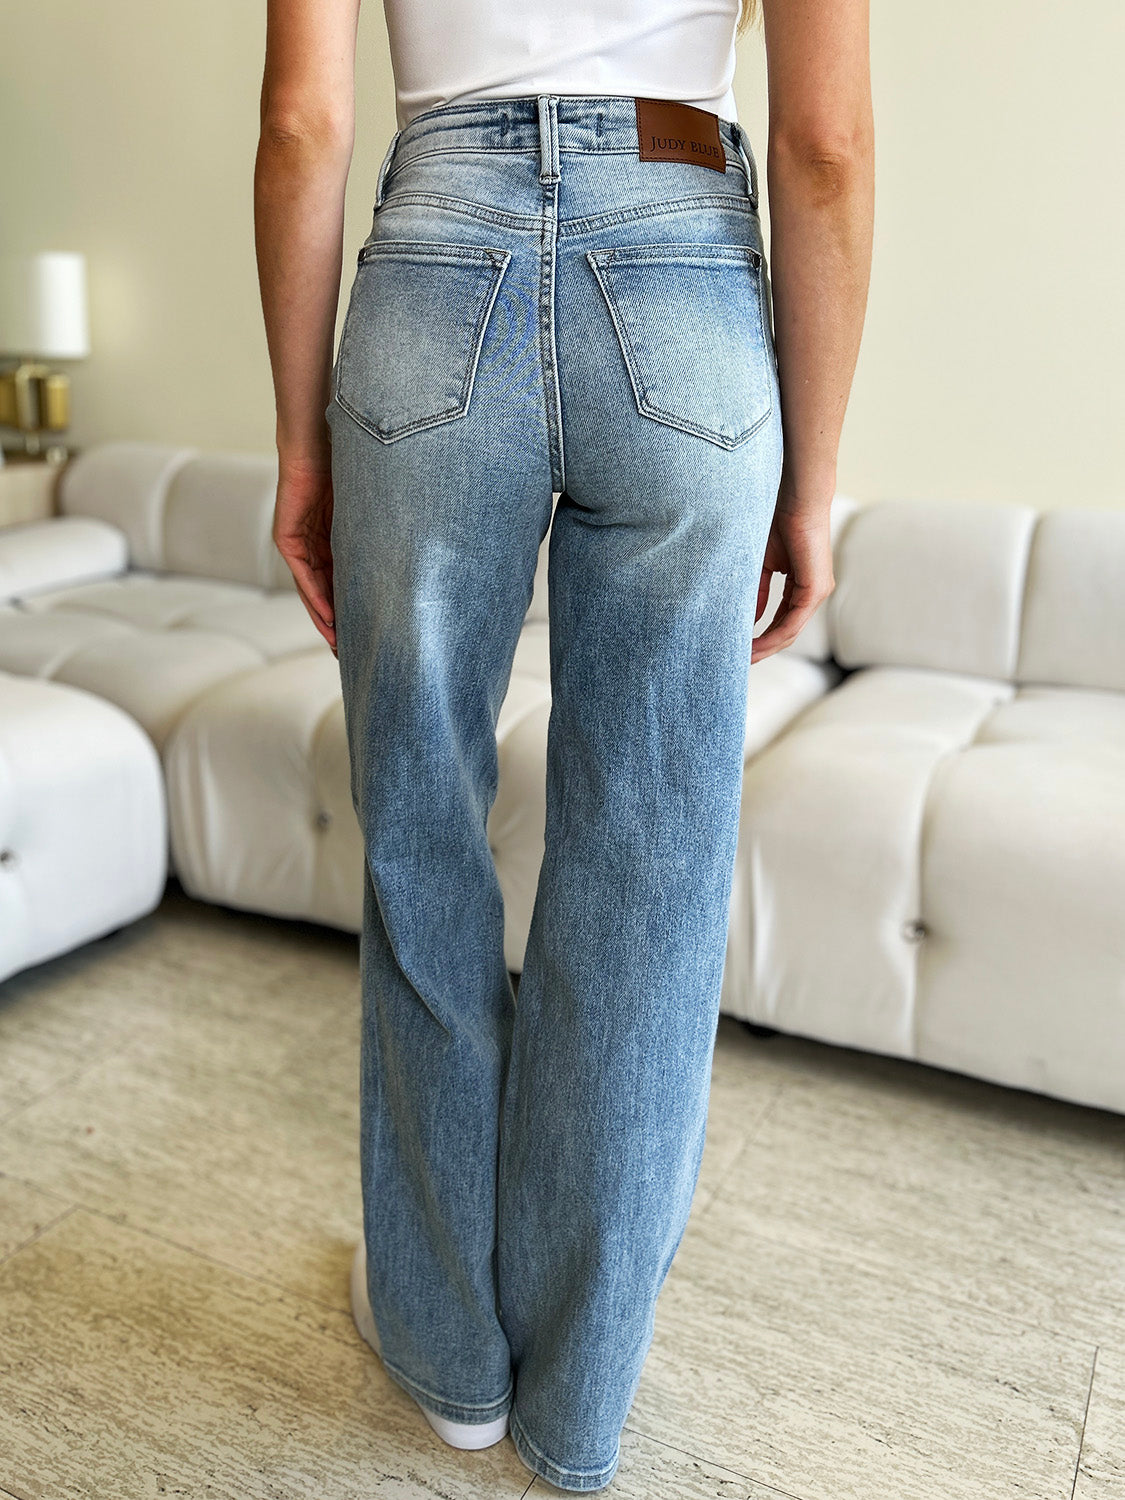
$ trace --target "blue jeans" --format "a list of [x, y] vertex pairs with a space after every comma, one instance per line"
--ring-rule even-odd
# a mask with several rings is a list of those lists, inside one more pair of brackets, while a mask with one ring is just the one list
[[[332, 436], [334, 604], [353, 798], [367, 854], [362, 928], [361, 1171], [370, 1300], [388, 1374], [431, 1410], [460, 1423], [510, 1417], [510, 1433], [525, 1464], [562, 1490], [595, 1490], [609, 1483], [653, 1331], [655, 1302], [685, 1227], [702, 1157], [738, 824], [747, 690], [757, 591], [782, 468], [781, 411], [754, 159], [740, 126], [719, 120], [725, 172], [697, 162], [640, 160], [634, 100], [626, 96], [537, 95], [446, 105], [421, 113], [394, 135], [378, 176], [372, 230], [359, 251], [326, 414]], [[504, 959], [502, 898], [485, 829], [499, 773], [495, 727], [532, 588], [539, 545], [549, 526], [548, 587], [551, 682], [545, 847], [517, 998]]]

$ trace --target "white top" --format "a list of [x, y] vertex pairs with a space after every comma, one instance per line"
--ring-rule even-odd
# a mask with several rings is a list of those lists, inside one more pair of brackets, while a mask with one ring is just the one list
[[731, 121], [738, 118], [731, 86], [735, 68], [735, 33], [741, 0], [502, 0], [383, 0], [396, 88], [396, 110], [399, 129], [420, 112], [448, 102], [544, 94], [625, 95], [677, 100], [703, 108]]

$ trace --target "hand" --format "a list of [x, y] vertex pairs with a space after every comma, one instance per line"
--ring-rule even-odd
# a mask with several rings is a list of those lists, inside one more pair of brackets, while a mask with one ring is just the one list
[[821, 603], [835, 588], [829, 526], [829, 503], [804, 504], [787, 492], [783, 481], [765, 550], [763, 569], [759, 585], [755, 622], [761, 618], [767, 605], [773, 574], [784, 573], [786, 580], [776, 614], [768, 627], [753, 643], [751, 662], [762, 659], [790, 645]]
[[279, 477], [272, 537], [294, 578], [298, 592], [318, 631], [337, 655], [333, 585], [333, 564], [330, 545], [333, 497], [330, 463], [281, 458], [279, 466]]

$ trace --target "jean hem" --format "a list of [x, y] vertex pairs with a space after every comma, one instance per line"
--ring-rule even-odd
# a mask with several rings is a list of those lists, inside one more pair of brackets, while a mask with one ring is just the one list
[[436, 1395], [410, 1378], [398, 1368], [384, 1361], [384, 1367], [389, 1377], [420, 1404], [435, 1414], [449, 1421], [467, 1424], [485, 1424], [506, 1415], [511, 1410], [514, 1382], [510, 1382], [504, 1395], [488, 1403], [463, 1403], [453, 1402]]
[[582, 1492], [601, 1489], [611, 1482], [619, 1466], [620, 1448], [609, 1464], [596, 1471], [568, 1469], [552, 1461], [528, 1437], [514, 1409], [509, 1414], [509, 1434], [520, 1458], [528, 1469], [557, 1487], [566, 1490]]

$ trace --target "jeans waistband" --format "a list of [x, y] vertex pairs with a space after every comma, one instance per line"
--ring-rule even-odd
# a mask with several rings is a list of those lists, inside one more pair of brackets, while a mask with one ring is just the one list
[[[382, 201], [385, 178], [392, 165], [425, 154], [456, 151], [513, 152], [539, 156], [541, 182], [557, 182], [564, 153], [638, 153], [638, 141], [635, 98], [631, 96], [565, 95], [542, 94], [467, 101], [440, 105], [415, 116], [393, 134], [380, 169], [376, 191], [376, 205]], [[719, 138], [729, 162], [744, 166], [754, 203], [758, 196], [757, 167], [747, 134], [738, 122], [716, 116]]]

